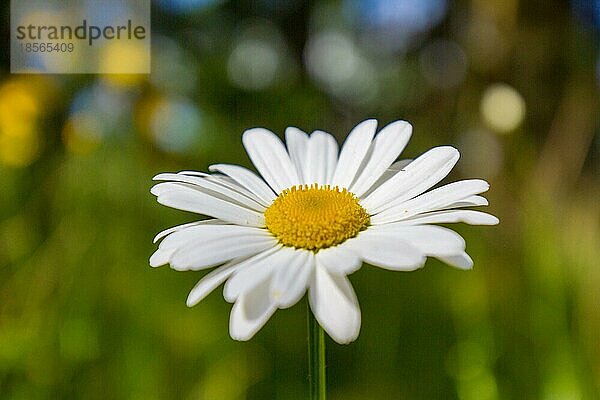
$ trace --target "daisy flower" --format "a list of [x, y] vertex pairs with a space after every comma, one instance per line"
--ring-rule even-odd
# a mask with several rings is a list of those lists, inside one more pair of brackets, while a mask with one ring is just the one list
[[399, 271], [411, 271], [423, 266], [427, 257], [434, 257], [459, 269], [470, 269], [474, 263], [465, 251], [465, 240], [456, 232], [434, 224], [459, 222], [482, 225], [498, 224], [498, 218], [482, 212], [462, 208], [489, 204], [480, 194], [488, 190], [489, 184], [479, 179], [462, 180], [429, 190], [447, 175], [459, 159], [459, 152], [451, 146], [435, 147], [414, 160], [395, 161], [408, 142], [413, 128], [407, 121], [395, 121], [377, 132], [376, 120], [366, 120], [351, 130], [340, 152], [334, 136], [318, 130], [309, 135], [292, 126], [285, 130], [286, 145], [274, 134], [263, 127], [244, 131], [242, 142], [259, 175], [241, 166], [225, 164], [211, 165], [208, 173], [189, 171], [159, 174], [153, 178], [159, 182], [151, 190], [160, 204], [212, 217], [165, 230], [155, 237], [155, 242], [162, 240], [149, 262], [154, 267], [168, 264], [177, 271], [200, 270], [218, 266], [199, 281], [189, 294], [187, 305], [192, 306], [225, 281], [224, 298], [233, 304], [230, 319], [230, 336], [237, 340], [248, 340], [261, 328], [276, 310], [290, 307], [299, 301], [307, 290], [310, 307], [318, 322], [337, 343], [347, 343], [356, 339], [360, 331], [361, 315], [356, 296], [347, 275], [359, 269], [363, 262], [382, 268]]

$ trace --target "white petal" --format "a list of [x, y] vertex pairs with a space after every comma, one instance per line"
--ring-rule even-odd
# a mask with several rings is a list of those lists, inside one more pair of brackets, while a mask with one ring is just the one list
[[239, 228], [237, 229], [214, 229], [218, 227], [202, 226], [188, 228], [187, 231], [196, 230], [195, 232], [187, 232], [187, 238], [178, 244], [176, 238], [169, 240], [174, 236], [184, 232], [184, 231], [175, 232], [163, 240], [159, 248], [166, 250], [176, 247], [170, 259], [171, 267], [177, 270], [195, 270], [202, 269], [217, 265], [237, 257], [250, 256], [276, 246], [277, 240], [263, 230], [254, 228], [238, 229], [242, 227], [232, 225], [218, 228]]
[[368, 159], [358, 177], [352, 184], [349, 190], [359, 197], [363, 195], [382, 175], [392, 163], [400, 154], [410, 139], [412, 132], [412, 127], [407, 121], [396, 121], [384, 127], [374, 138], [365, 161], [368, 157]]
[[389, 223], [406, 219], [422, 213], [444, 209], [450, 205], [479, 193], [486, 192], [489, 188], [489, 184], [483, 180], [475, 179], [470, 179], [451, 183], [440, 187], [404, 202], [393, 206], [378, 214], [371, 217], [371, 223], [375, 225]]
[[172, 254], [174, 251], [174, 249], [161, 249], [159, 248], [152, 254], [149, 260], [149, 265], [152, 267], [158, 267], [164, 265], [168, 263]]
[[225, 300], [232, 302], [236, 300], [241, 294], [259, 284], [272, 276], [274, 271], [281, 265], [286, 265], [289, 261], [291, 256], [286, 250], [286, 248], [279, 245], [278, 245], [253, 257], [241, 263], [233, 276], [229, 279], [225, 285], [223, 293]]
[[403, 159], [393, 163], [388, 169], [388, 171], [393, 172], [397, 172], [403, 169], [407, 166], [413, 161], [415, 161], [412, 159]]
[[290, 158], [296, 169], [301, 184], [308, 183], [306, 179], [307, 159], [309, 137], [306, 133], [295, 127], [288, 127], [285, 132], [285, 138], [288, 151]]
[[323, 185], [330, 184], [337, 164], [338, 148], [337, 142], [333, 136], [325, 132], [320, 131], [316, 131], [311, 134], [308, 146], [306, 169], [305, 181], [308, 185], [315, 183]]
[[247, 208], [260, 212], [264, 212], [265, 207], [257, 202], [256, 196], [249, 197], [229, 187], [223, 182], [218, 182], [218, 177], [210, 178], [210, 176], [204, 177], [190, 176], [183, 174], [163, 173], [155, 176], [152, 180], [165, 181], [170, 181], [186, 183], [191, 185], [203, 192], [211, 195], [218, 196], [223, 199]]
[[189, 227], [206, 224], [224, 225], [228, 224], [218, 219], [206, 219], [208, 220], [197, 221], [180, 225], [173, 227], [169, 228], [158, 233], [153, 239], [153, 243], [157, 242], [164, 237], [172, 233]]
[[450, 209], [455, 208], [465, 207], [478, 206], [485, 206], [490, 205], [488, 201], [484, 196], [475, 195], [450, 204], [446, 207]]
[[239, 184], [254, 194], [257, 198], [261, 200], [261, 204], [268, 207], [277, 196], [275, 194], [269, 186], [259, 177], [253, 172], [241, 166], [225, 164], [216, 164], [209, 167], [209, 171], [217, 171], [229, 176]]
[[459, 234], [449, 229], [443, 227], [432, 225], [416, 225], [412, 226], [397, 224], [389, 224], [387, 225], [375, 226], [371, 228], [373, 233], [389, 236], [399, 241], [405, 242], [425, 255], [432, 256], [447, 256], [462, 253], [465, 248], [465, 241]]
[[489, 185], [486, 181], [479, 179], [469, 179], [455, 182], [439, 187], [410, 200], [410, 206], [417, 205], [423, 210], [436, 210], [443, 207], [447, 207], [452, 204], [462, 201], [489, 190]]
[[[216, 238], [220, 235], [228, 235], [232, 232], [237, 232], [241, 230], [247, 233], [249, 228], [251, 233], [257, 228], [241, 227], [234, 225], [228, 225], [220, 220], [214, 219], [210, 219], [172, 227], [159, 233], [155, 238], [154, 242], [166, 237], [160, 244], [159, 247], [150, 258], [149, 262], [152, 267], [156, 267], [164, 265], [170, 262], [175, 251], [188, 245], [190, 242], [204, 240], [207, 236], [213, 236], [213, 231]], [[209, 229], [205, 227], [214, 225], [214, 229]], [[198, 229], [193, 227], [204, 226]], [[259, 230], [262, 235], [263, 230]]]
[[332, 181], [332, 185], [336, 185], [342, 188], [348, 188], [354, 179], [361, 164], [369, 148], [375, 133], [377, 125], [377, 121], [373, 119], [369, 119], [358, 124], [349, 134], [342, 148]]
[[348, 275], [354, 272], [360, 268], [362, 264], [362, 260], [356, 253], [351, 250], [343, 242], [343, 244], [320, 250], [316, 255], [317, 261], [323, 266], [333, 273]]
[[[230, 177], [223, 174], [219, 173], [217, 174], [209, 174], [203, 178], [205, 179], [214, 182], [222, 186], [224, 186], [249, 198], [260, 204], [265, 208], [265, 207], [269, 205], [264, 205], [262, 199], [252, 192]], [[268, 187], [265, 182], [261, 180], [264, 186]]]
[[[233, 234], [249, 234], [266, 235], [266, 230], [258, 228], [234, 225], [222, 225], [206, 223], [207, 224], [198, 224], [183, 228], [172, 232], [163, 239], [159, 245], [159, 249], [175, 249], [183, 247], [193, 241], [201, 241], [209, 239], [212, 237], [216, 238]], [[216, 220], [208, 220], [212, 221]]]
[[196, 176], [205, 177], [209, 175], [208, 173], [199, 171], [187, 170], [182, 170], [184, 171], [179, 171], [178, 173], [191, 176]]
[[242, 225], [261, 227], [265, 226], [264, 218], [263, 214], [249, 209], [222, 198], [218, 197], [217, 193], [209, 194], [183, 183], [175, 183], [167, 182], [155, 185], [152, 189], [152, 193], [157, 195], [157, 201], [162, 204], [174, 208], [206, 215], [226, 221]]
[[309, 300], [311, 309], [317, 320], [333, 340], [341, 344], [349, 343], [355, 340], [358, 336], [360, 330], [361, 318], [360, 308], [353, 289], [348, 279], [343, 275], [334, 274], [330, 272], [324, 267], [316, 263], [315, 272], [309, 290]]
[[411, 159], [404, 159], [393, 163], [388, 169], [384, 171], [384, 172], [371, 187], [371, 188], [364, 193], [359, 197], [365, 198], [385, 182], [394, 176], [398, 172], [404, 168], [414, 160]]
[[367, 231], [362, 232], [355, 238], [351, 239], [346, 242], [348, 247], [359, 255], [367, 263], [386, 269], [404, 271], [411, 271], [420, 268], [425, 262], [425, 256], [420, 251], [403, 240], [399, 240], [391, 234], [379, 234], [368, 229]]
[[472, 210], [445, 210], [443, 211], [437, 211], [420, 214], [406, 220], [399, 221], [398, 224], [413, 225], [442, 223], [456, 223], [461, 222], [473, 225], [495, 225], [499, 223], [498, 217], [483, 212]]
[[[208, 180], [217, 184], [221, 186], [224, 186], [239, 193], [244, 195], [249, 198], [259, 202], [261, 201], [254, 193], [250, 191], [232, 178], [231, 177], [221, 173], [216, 174], [212, 174], [203, 172], [193, 171], [181, 171], [176, 174], [181, 175], [187, 176], [198, 177]], [[263, 183], [263, 185], [269, 187], [263, 181], [259, 178]]]
[[186, 304], [189, 308], [199, 303], [203, 299], [218, 286], [226, 280], [236, 269], [242, 259], [237, 258], [215, 269], [203, 277], [194, 287], [189, 293]]
[[297, 303], [306, 291], [310, 275], [314, 268], [314, 254], [310, 251], [294, 249], [287, 247], [288, 251], [291, 252], [290, 256], [287, 262], [278, 266], [271, 282], [270, 293], [271, 299], [277, 304], [279, 308], [287, 308]]
[[[202, 240], [202, 235], [206, 235], [207, 230], [206, 226], [214, 226], [217, 233], [224, 229], [228, 232], [230, 230], [237, 231], [240, 227], [232, 225], [227, 225], [216, 219], [210, 219], [177, 226], [166, 230], [160, 233], [155, 237], [155, 241], [165, 238], [160, 244], [159, 247], [150, 258], [149, 262], [152, 267], [156, 267], [167, 264], [171, 259], [173, 254], [176, 250], [185, 246], [195, 240]], [[204, 228], [196, 228], [202, 226]], [[245, 227], [240, 228], [245, 229]]]
[[265, 324], [276, 309], [276, 307], [271, 300], [269, 296], [269, 280], [265, 280], [261, 284], [249, 291], [242, 294], [235, 303], [232, 309], [230, 317], [230, 334], [233, 339], [245, 341], [251, 339], [254, 335]]
[[299, 177], [281, 140], [273, 133], [263, 128], [254, 128], [244, 132], [242, 140], [248, 154], [253, 163], [268, 184], [273, 188], [276, 193], [279, 193], [285, 189], [300, 183]]
[[473, 268], [473, 261], [467, 253], [463, 252], [457, 255], [447, 256], [437, 256], [438, 259], [448, 264], [457, 268], [467, 270]]
[[195, 243], [180, 249], [174, 251], [169, 263], [173, 269], [181, 271], [188, 270], [199, 270], [215, 266], [236, 257], [241, 257], [253, 255], [264, 251], [273, 247], [277, 243], [269, 238], [249, 236], [250, 237], [237, 237], [224, 239], [220, 241], [213, 240], [201, 243]]
[[375, 214], [411, 198], [421, 193], [437, 183], [449, 173], [458, 160], [459, 154], [457, 150], [449, 146], [443, 146], [431, 149], [406, 166], [406, 167], [380, 186], [369, 195], [361, 201], [361, 205], [371, 214]]

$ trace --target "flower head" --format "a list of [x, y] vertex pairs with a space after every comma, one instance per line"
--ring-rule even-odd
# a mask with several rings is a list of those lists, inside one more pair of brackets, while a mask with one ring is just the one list
[[277, 309], [291, 307], [308, 291], [310, 306], [317, 320], [336, 342], [345, 343], [355, 340], [359, 333], [361, 317], [357, 299], [347, 275], [359, 269], [363, 262], [391, 270], [408, 271], [422, 267], [429, 255], [458, 268], [469, 269], [473, 263], [465, 251], [465, 243], [461, 236], [449, 229], [433, 224], [461, 222], [484, 225], [498, 224], [497, 217], [478, 211], [461, 209], [465, 207], [487, 205], [487, 200], [479, 195], [490, 187], [485, 181], [476, 179], [454, 182], [428, 191], [448, 174], [459, 158], [459, 151], [449, 146], [433, 148], [414, 160], [395, 161], [408, 142], [413, 127], [405, 121], [395, 121], [376, 133], [377, 121], [367, 120], [356, 126], [350, 133], [340, 152], [333, 136], [319, 130], [309, 135], [292, 126], [285, 131], [287, 148], [275, 134], [263, 128], [250, 129], [243, 134], [243, 143], [253, 163], [262, 177], [243, 167], [225, 164], [211, 165], [210, 173], [188, 172], [158, 174], [154, 179], [162, 182], [151, 189], [160, 204], [213, 217], [172, 228], [157, 234], [155, 241], [163, 240], [149, 261], [153, 267], [169, 263], [174, 270], [199, 270], [218, 266], [199, 281], [188, 296], [187, 305], [192, 306], [225, 281], [224, 298], [233, 303], [230, 321], [230, 334], [234, 339], [248, 340], [260, 329]]

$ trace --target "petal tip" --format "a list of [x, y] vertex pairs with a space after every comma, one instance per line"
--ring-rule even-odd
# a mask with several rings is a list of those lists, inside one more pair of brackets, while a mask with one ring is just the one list
[[372, 129], [376, 129], [376, 128], [378, 124], [378, 120], [374, 118], [370, 118], [363, 121], [357, 125], [365, 125]]
[[328, 330], [324, 327], [324, 328], [329, 335], [335, 342], [339, 344], [346, 345], [356, 341], [359, 335], [361, 326], [361, 319], [359, 315], [353, 323], [348, 325], [349, 329], [344, 332], [336, 332]]
[[411, 123], [405, 120], [397, 120], [390, 123], [389, 126], [399, 126], [402, 128], [408, 128], [412, 132], [413, 127]]
[[156, 187], [160, 184], [158, 184], [154, 185], [150, 190], [150, 193], [155, 196], [159, 196], [159, 189]]
[[155, 251], [149, 259], [149, 264], [152, 268], [156, 268], [164, 265], [168, 263], [168, 258], [159, 250]]
[[186, 302], [186, 306], [190, 308], [198, 304], [200, 300], [201, 299], [196, 298], [196, 296], [193, 296], [191, 292], [187, 297]]
[[360, 330], [355, 331], [357, 332], [352, 332], [345, 336], [332, 337], [333, 340], [337, 343], [343, 345], [347, 345], [357, 340], [358, 336], [359, 336]]
[[230, 330], [230, 336], [233, 340], [240, 341], [248, 341], [251, 339], [253, 335], [251, 336], [245, 335], [239, 334], [241, 333], [234, 332]]
[[295, 126], [287, 126], [285, 130], [285, 134], [300, 134], [306, 136], [307, 136], [307, 133]]
[[249, 140], [252, 136], [261, 135], [271, 135], [276, 136], [274, 133], [267, 129], [262, 127], [256, 127], [245, 130], [242, 135], [242, 142], [245, 143], [245, 141]]
[[230, 303], [234, 303], [237, 299], [238, 296], [233, 294], [231, 287], [231, 283], [230, 285], [231, 280], [228, 280], [225, 284], [223, 288], [223, 297], [226, 301]]

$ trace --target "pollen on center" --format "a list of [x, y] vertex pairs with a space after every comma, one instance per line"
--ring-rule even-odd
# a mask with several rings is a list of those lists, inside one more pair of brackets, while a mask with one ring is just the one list
[[321, 186], [314, 185], [294, 186], [283, 191], [265, 211], [266, 226], [271, 233], [276, 236], [283, 245], [298, 248], [307, 249], [316, 252], [321, 249], [337, 245], [355, 236], [369, 225], [369, 215], [359, 203], [357, 197], [349, 191], [327, 185]]

